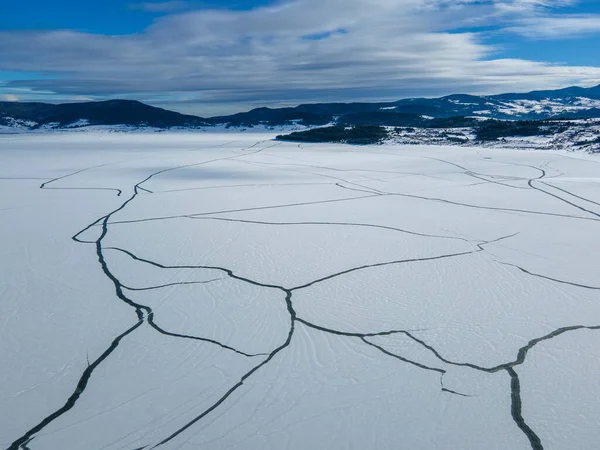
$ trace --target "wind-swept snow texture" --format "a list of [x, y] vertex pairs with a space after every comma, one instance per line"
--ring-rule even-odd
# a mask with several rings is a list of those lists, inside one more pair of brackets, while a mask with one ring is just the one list
[[272, 134], [97, 134], [6, 135], [0, 138], [0, 418], [0, 447], [9, 450], [261, 449], [553, 450], [597, 450], [600, 409], [596, 391], [600, 362], [600, 158], [566, 153], [447, 147], [300, 145], [272, 141]]

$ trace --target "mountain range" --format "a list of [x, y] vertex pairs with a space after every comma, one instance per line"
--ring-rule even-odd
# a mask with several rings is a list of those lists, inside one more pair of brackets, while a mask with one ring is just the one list
[[25, 130], [78, 128], [96, 125], [120, 125], [132, 127], [171, 128], [240, 127], [279, 127], [284, 126], [313, 127], [331, 124], [340, 125], [378, 125], [408, 127], [443, 128], [468, 127], [483, 119], [512, 120], [532, 120], [600, 118], [600, 85], [591, 88], [571, 87], [563, 89], [483, 96], [457, 94], [438, 98], [411, 98], [393, 102], [367, 103], [327, 103], [307, 104], [285, 108], [257, 108], [250, 111], [227, 116], [205, 118], [183, 114], [147, 105], [137, 101], [119, 100], [57, 104], [17, 102], [0, 102], [0, 128]]

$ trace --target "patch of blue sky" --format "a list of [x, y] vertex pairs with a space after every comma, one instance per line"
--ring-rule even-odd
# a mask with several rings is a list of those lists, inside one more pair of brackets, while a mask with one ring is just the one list
[[167, 14], [198, 9], [246, 10], [270, 4], [274, 0], [168, 0], [162, 1], [140, 0], [90, 0], [86, 1], [76, 0], [2, 0], [0, 10], [0, 30], [39, 30], [68, 29], [98, 34], [119, 35], [138, 33], [145, 29], [158, 17]]
[[561, 7], [557, 12], [559, 12], [562, 14], [600, 14], [600, 2], [597, 0], [581, 0], [575, 3]]
[[[583, 33], [579, 36], [576, 31], [564, 36], [560, 35], [554, 36], [526, 36], [512, 32], [499, 25], [491, 25], [478, 27], [448, 30], [449, 33], [473, 33], [478, 35], [478, 40], [490, 48], [490, 54], [484, 59], [495, 59], [502, 58], [519, 59], [574, 66], [600, 66], [600, 54], [597, 50], [600, 45], [600, 30], [595, 33]], [[589, 9], [600, 14], [600, 1], [594, 5], [590, 5]]]
[[505, 35], [501, 35], [487, 40], [487, 42], [495, 46], [499, 50], [493, 57], [512, 58], [516, 58], [562, 65], [577, 66], [600, 66], [600, 52], [597, 51], [600, 44], [600, 38], [598, 35], [565, 39], [528, 39], [517, 36]]
[[310, 34], [303, 36], [303, 39], [308, 40], [316, 40], [314, 41], [324, 40], [336, 35], [343, 35], [348, 33], [349, 32], [345, 29], [341, 28], [335, 30], [323, 32], [318, 33]]

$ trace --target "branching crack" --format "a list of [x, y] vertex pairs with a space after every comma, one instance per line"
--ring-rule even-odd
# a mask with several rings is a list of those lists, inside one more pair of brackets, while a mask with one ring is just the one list
[[[341, 337], [354, 338], [381, 354], [422, 370], [439, 374], [441, 392], [468, 398], [472, 396], [446, 388], [444, 384], [445, 368], [430, 366], [395, 353], [374, 342], [368, 338], [403, 335], [436, 357], [440, 363], [467, 368], [488, 374], [506, 371], [511, 378], [511, 412], [514, 422], [529, 440], [532, 450], [543, 450], [541, 440], [523, 418], [520, 380], [514, 368], [524, 363], [529, 351], [540, 343], [577, 330], [600, 330], [600, 326], [577, 325], [560, 328], [544, 336], [533, 339], [519, 349], [515, 360], [491, 367], [485, 367], [466, 362], [456, 362], [444, 357], [436, 348], [413, 334], [421, 330], [394, 330], [366, 333], [349, 332], [325, 327], [297, 316], [292, 300], [293, 293], [326, 281], [361, 270], [394, 265], [416, 263], [462, 257], [486, 251], [485, 246], [512, 237], [516, 234], [501, 237], [492, 241], [477, 241], [459, 237], [428, 234], [383, 225], [343, 222], [270, 222], [218, 217], [210, 217], [215, 215], [353, 201], [384, 196], [397, 196], [437, 202], [477, 209], [530, 214], [582, 220], [600, 221], [599, 214], [536, 186], [535, 182], [595, 205], [600, 204], [544, 182], [546, 171], [538, 167], [523, 165], [539, 172], [539, 177], [531, 179], [482, 174], [448, 161], [429, 157], [422, 157], [454, 166], [466, 175], [483, 181], [517, 189], [533, 189], [596, 217], [594, 218], [540, 211], [484, 206], [404, 193], [385, 192], [337, 177], [321, 174], [316, 175], [337, 180], [335, 186], [368, 194], [358, 197], [253, 207], [191, 214], [119, 221], [112, 218], [123, 210], [142, 192], [153, 195], [153, 191], [143, 186], [153, 178], [167, 172], [255, 154], [279, 144], [256, 149], [262, 142], [258, 142], [234, 155], [191, 164], [167, 168], [155, 172], [133, 186], [133, 193], [119, 207], [88, 225], [72, 237], [73, 242], [94, 245], [98, 261], [104, 275], [113, 284], [116, 297], [133, 309], [137, 318], [136, 324], [115, 338], [107, 349], [94, 362], [89, 360], [73, 392], [63, 406], [45, 418], [10, 445], [9, 450], [29, 450], [28, 445], [43, 428], [72, 409], [85, 390], [96, 368], [108, 358], [125, 338], [146, 323], [155, 331], [171, 338], [201, 341], [248, 358], [262, 358], [217, 400], [192, 419], [153, 447], [159, 447], [171, 441], [220, 407], [253, 376], [291, 345], [297, 323], [317, 331]], [[476, 248], [466, 251], [420, 258], [404, 259], [362, 265], [331, 274], [292, 288], [257, 281], [237, 274], [231, 268], [205, 265], [167, 265], [143, 258], [126, 249], [103, 246], [111, 225], [175, 219], [182, 218], [274, 226], [338, 226], [382, 229], [421, 237], [459, 240], [473, 244]], [[227, 279], [232, 279], [258, 287], [277, 290], [285, 294], [285, 302], [290, 321], [285, 341], [270, 352], [252, 354], [245, 352], [213, 339], [171, 332], [160, 327], [155, 321], [155, 313], [149, 306], [138, 303], [127, 296], [124, 291], [150, 291], [175, 286], [204, 284]], [[214, 270], [222, 273], [225, 277], [199, 281], [184, 281], [146, 287], [132, 287], [124, 285], [111, 270], [105, 258], [106, 250], [123, 253], [133, 260], [166, 270], [173, 269]], [[82, 169], [42, 183], [40, 189], [79, 189], [115, 191], [121, 197], [122, 190], [114, 188], [91, 188], [47, 187], [52, 183], [107, 164]], [[499, 262], [511, 266], [529, 275], [581, 288], [599, 290], [600, 288], [561, 280], [534, 273], [516, 265]], [[100, 237], [93, 241], [86, 241], [79, 238], [93, 227], [101, 227]], [[346, 170], [303, 164], [287, 164], [291, 166], [312, 167], [342, 172]], [[527, 181], [529, 187], [513, 186], [502, 181]], [[269, 165], [250, 161], [239, 161], [248, 164]], [[379, 173], [397, 173], [372, 170]], [[137, 450], [151, 447], [147, 445]]]

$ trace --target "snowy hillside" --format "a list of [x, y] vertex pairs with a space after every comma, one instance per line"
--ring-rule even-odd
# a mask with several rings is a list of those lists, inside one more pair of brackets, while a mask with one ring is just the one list
[[389, 136], [385, 142], [389, 144], [404, 145], [430, 145], [479, 146], [491, 148], [507, 148], [529, 150], [553, 150], [582, 151], [590, 153], [600, 153], [600, 120], [557, 121], [557, 131], [553, 131], [546, 134], [535, 134], [527, 136], [521, 136], [513, 135], [491, 140], [478, 140], [477, 129], [467, 127], [461, 128], [388, 128]]
[[383, 103], [338, 103], [306, 104], [291, 108], [260, 108], [228, 116], [205, 118], [182, 114], [150, 106], [136, 101], [116, 100], [96, 102], [71, 103], [56, 105], [36, 103], [0, 102], [0, 126], [6, 131], [16, 132], [27, 130], [67, 129], [71, 130], [95, 126], [123, 126], [139, 128], [180, 129], [230, 129], [271, 128], [280, 131], [287, 128], [299, 129], [325, 126], [329, 124], [400, 126], [426, 128], [438, 127], [436, 120], [452, 120], [458, 118], [468, 118], [514, 120], [536, 120], [566, 118], [571, 119], [600, 118], [600, 86], [590, 88], [569, 88], [560, 90], [488, 96], [454, 95], [438, 98], [415, 98]]

